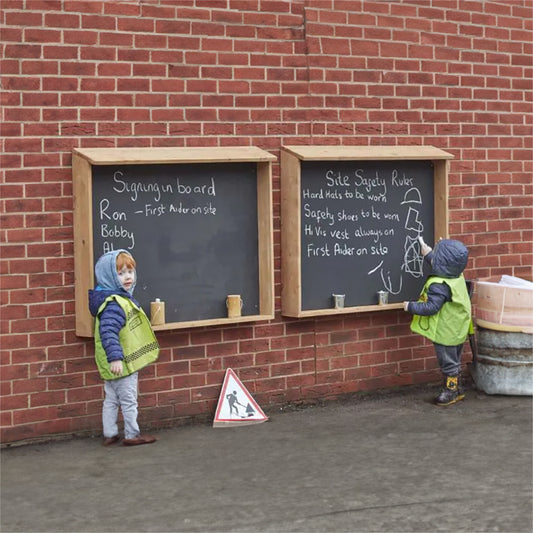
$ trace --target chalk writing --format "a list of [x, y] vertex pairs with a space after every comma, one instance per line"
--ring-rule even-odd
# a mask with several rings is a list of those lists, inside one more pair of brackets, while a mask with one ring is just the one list
[[[181, 177], [173, 177], [165, 182], [157, 181], [139, 181], [137, 177], [129, 176], [127, 170], [118, 170], [113, 173], [113, 182], [112, 191], [116, 193], [113, 200], [107, 197], [102, 198], [98, 204], [98, 233], [103, 240], [102, 247], [102, 252], [110, 251], [118, 247], [134, 250], [135, 246], [135, 233], [128, 225], [128, 214], [123, 210], [116, 208], [114, 203], [121, 204], [124, 200], [132, 203], [134, 207], [130, 214], [142, 218], [156, 218], [168, 216], [216, 216], [217, 210], [215, 201], [216, 193], [216, 184], [214, 176], [200, 182]], [[109, 222], [121, 222], [121, 224], [113, 224]]]
[[[384, 289], [392, 295], [400, 295], [406, 287], [407, 279], [417, 280], [423, 276], [423, 262], [417, 237], [423, 235], [432, 241], [433, 223], [432, 216], [433, 186], [431, 176], [432, 168], [430, 162], [346, 162], [325, 162], [304, 163], [302, 173], [301, 203], [301, 243], [303, 284], [316, 284], [328, 278], [330, 270], [340, 274], [330, 276], [335, 285], [324, 290], [329, 295], [334, 292], [346, 293], [348, 306], [350, 298], [346, 283], [374, 293]], [[357, 281], [344, 280], [345, 286], [341, 284], [342, 276], [356, 276]], [[360, 286], [366, 278], [371, 289]], [[303, 294], [304, 309], [307, 295]]]

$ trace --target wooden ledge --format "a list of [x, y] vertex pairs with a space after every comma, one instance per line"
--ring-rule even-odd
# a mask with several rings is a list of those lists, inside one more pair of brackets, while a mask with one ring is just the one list
[[107, 165], [122, 164], [126, 165], [145, 164], [197, 163], [230, 162], [267, 162], [276, 160], [275, 156], [259, 148], [251, 146], [243, 147], [214, 147], [210, 148], [200, 147], [160, 147], [150, 148], [146, 147], [138, 148], [77, 148], [72, 151], [95, 165]]
[[454, 159], [453, 155], [438, 148], [431, 146], [317, 146], [297, 146], [282, 146], [282, 149], [302, 160], [315, 160], [319, 161], [336, 160], [369, 160], [373, 161], [384, 160], [441, 160]]

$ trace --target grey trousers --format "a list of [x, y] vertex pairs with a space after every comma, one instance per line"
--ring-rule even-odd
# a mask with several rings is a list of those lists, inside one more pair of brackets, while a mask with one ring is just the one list
[[447, 376], [455, 376], [460, 373], [461, 365], [461, 359], [463, 348], [463, 344], [454, 346], [445, 346], [440, 344], [434, 343], [435, 350], [440, 368], [443, 374]]
[[124, 421], [124, 438], [131, 439], [137, 437], [140, 433], [139, 427], [137, 422], [138, 408], [137, 397], [138, 399], [138, 373], [136, 372], [128, 376], [119, 379], [106, 381], [104, 386], [105, 396], [102, 413], [103, 433], [105, 438], [113, 437], [118, 434], [117, 420], [119, 407], [121, 409]]

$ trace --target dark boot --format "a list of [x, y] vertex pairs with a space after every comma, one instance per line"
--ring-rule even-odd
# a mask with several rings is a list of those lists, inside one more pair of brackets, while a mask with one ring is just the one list
[[465, 395], [464, 390], [459, 388], [459, 376], [446, 376], [446, 382], [445, 387], [441, 391], [439, 395], [435, 399], [435, 404], [439, 406], [447, 406], [455, 403], [464, 399]]
[[464, 399], [465, 395], [465, 391], [463, 383], [462, 375], [460, 374], [459, 373], [457, 377], [458, 379], [458, 390], [459, 396], [461, 396], [460, 400]]

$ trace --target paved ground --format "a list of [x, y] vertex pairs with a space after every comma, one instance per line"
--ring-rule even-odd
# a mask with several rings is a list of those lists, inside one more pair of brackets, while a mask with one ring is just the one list
[[84, 439], [12, 448], [2, 450], [1, 530], [5, 532], [371, 532], [532, 532], [532, 402], [530, 397], [490, 396], [471, 390], [462, 404], [448, 408], [436, 408], [430, 403], [435, 387], [425, 387], [388, 395], [364, 397], [298, 410], [269, 412], [270, 420], [259, 425], [219, 429], [198, 425], [158, 431], [159, 442], [149, 446], [102, 448], [99, 439]]

